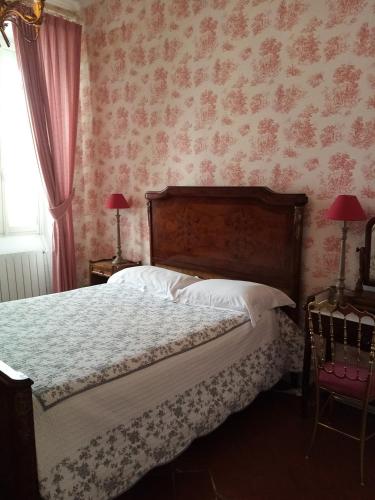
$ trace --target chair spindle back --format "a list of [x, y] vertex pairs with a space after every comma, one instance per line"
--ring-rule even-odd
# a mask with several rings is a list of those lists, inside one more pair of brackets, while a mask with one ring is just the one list
[[[349, 304], [342, 306], [338, 304], [332, 304], [327, 300], [319, 302], [315, 301], [308, 303], [308, 320], [312, 354], [315, 369], [318, 374], [321, 369], [329, 373], [333, 373], [338, 377], [365, 382], [371, 377], [375, 355], [375, 315], [365, 311], [361, 311]], [[364, 321], [372, 328], [370, 338], [364, 343], [362, 325]], [[334, 371], [338, 361], [343, 371], [339, 372]], [[361, 377], [362, 368], [366, 368], [366, 378]], [[337, 349], [338, 343], [341, 347], [342, 354], [338, 356]], [[349, 335], [349, 324], [351, 331]], [[355, 335], [352, 334], [356, 329]]]

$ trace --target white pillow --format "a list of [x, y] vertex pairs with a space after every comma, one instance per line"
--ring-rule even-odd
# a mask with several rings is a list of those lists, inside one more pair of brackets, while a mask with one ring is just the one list
[[295, 307], [295, 303], [282, 291], [272, 287], [257, 283], [242, 281], [219, 279], [210, 279], [206, 280], [202, 280], [181, 290], [176, 293], [176, 301], [187, 304], [208, 306], [245, 312], [249, 315], [253, 327], [260, 318], [263, 312], [274, 308], [288, 305]]
[[123, 283], [137, 289], [145, 291], [146, 290], [163, 297], [173, 298], [178, 290], [201, 280], [199, 278], [181, 273], [158, 267], [145, 265], [146, 266], [137, 266], [124, 269], [114, 274], [109, 278], [107, 283]]

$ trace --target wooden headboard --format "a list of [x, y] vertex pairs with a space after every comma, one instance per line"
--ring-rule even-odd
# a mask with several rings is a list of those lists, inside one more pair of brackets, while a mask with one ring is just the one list
[[223, 277], [263, 283], [283, 290], [298, 304], [299, 296], [301, 248], [303, 221], [303, 212], [307, 199], [306, 194], [279, 194], [265, 187], [168, 187], [161, 192], [151, 191], [147, 193], [150, 234], [150, 248], [151, 264], [176, 269], [203, 277]]

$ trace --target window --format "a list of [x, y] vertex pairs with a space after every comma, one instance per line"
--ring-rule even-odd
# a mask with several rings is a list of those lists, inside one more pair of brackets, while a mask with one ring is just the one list
[[33, 143], [32, 134], [28, 116], [21, 74], [18, 68], [11, 29], [7, 29], [7, 33], [11, 42], [10, 49], [2, 42], [0, 49], [0, 186], [0, 236], [6, 236], [39, 234], [43, 233], [44, 194]]

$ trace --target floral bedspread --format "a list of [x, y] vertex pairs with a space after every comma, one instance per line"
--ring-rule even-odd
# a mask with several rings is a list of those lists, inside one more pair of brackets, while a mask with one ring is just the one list
[[42, 498], [46, 500], [102, 500], [113, 499], [129, 488], [153, 467], [170, 461], [185, 449], [195, 438], [207, 434], [223, 422], [230, 414], [243, 408], [253, 400], [258, 393], [273, 386], [287, 370], [298, 371], [302, 369], [303, 347], [302, 331], [282, 312], [278, 311], [278, 319], [280, 335], [276, 341], [268, 341], [210, 377], [184, 391], [167, 397], [156, 405], [145, 408], [136, 418], [123, 422], [92, 439], [72, 456], [68, 456], [52, 467], [47, 476], [40, 477], [40, 490]]
[[249, 320], [243, 313], [202, 307], [195, 307], [171, 302], [120, 284], [112, 284], [79, 289], [64, 293], [5, 303], [0, 304], [0, 333], [1, 359], [15, 369], [24, 372], [34, 381], [33, 392], [45, 410], [76, 394], [119, 377], [123, 376], [212, 340]]

